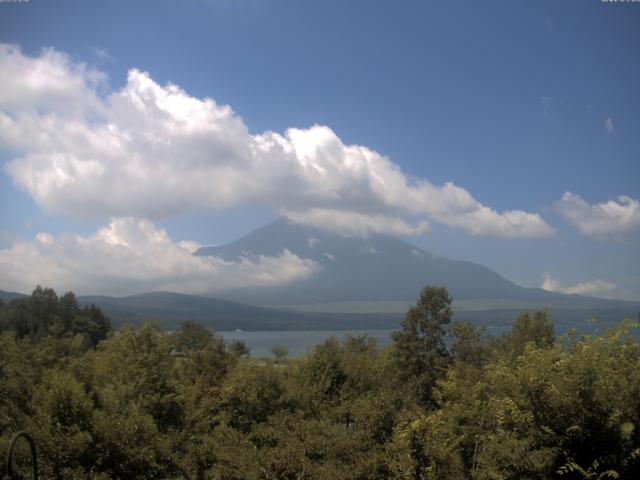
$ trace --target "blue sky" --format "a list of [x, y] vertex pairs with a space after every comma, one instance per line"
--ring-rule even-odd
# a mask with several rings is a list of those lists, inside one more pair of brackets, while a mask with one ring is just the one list
[[[414, 211], [404, 203], [380, 201], [386, 219], [403, 214], [408, 222], [429, 221], [429, 231], [409, 238], [411, 242], [443, 256], [478, 262], [525, 286], [540, 286], [546, 273], [552, 278], [547, 287], [566, 290], [583, 284], [584, 293], [640, 299], [640, 212], [636, 203], [640, 197], [640, 95], [639, 90], [640, 4], [608, 4], [597, 1], [376, 2], [234, 1], [32, 2], [0, 5], [0, 42], [19, 46], [21, 58], [39, 59], [45, 46], [67, 55], [67, 65], [83, 65], [105, 75], [95, 92], [100, 99], [126, 88], [128, 70], [138, 69], [163, 88], [170, 82], [195, 99], [213, 98], [218, 105], [229, 105], [253, 135], [268, 131], [283, 134], [288, 128], [311, 129], [315, 124], [328, 126], [343, 145], [361, 145], [389, 159], [411, 182], [424, 179], [437, 188], [451, 182], [498, 215], [511, 210], [526, 212], [536, 225], [502, 233], [499, 226], [468, 227], [456, 209]], [[188, 240], [204, 244], [225, 243], [293, 209], [297, 218], [314, 223], [313, 208], [342, 208], [324, 198], [296, 211], [299, 200], [264, 192], [228, 202], [189, 202], [177, 212], [154, 212], [100, 204], [91, 212], [95, 199], [48, 196], [34, 188], [30, 189], [6, 168], [0, 174], [0, 198], [5, 213], [0, 232], [0, 245], [15, 263], [19, 261], [17, 242], [33, 242], [36, 234], [46, 232], [56, 238], [66, 232], [89, 237], [116, 217], [150, 218], [154, 229], [164, 228], [173, 241]], [[38, 112], [48, 109], [32, 99], [19, 104], [0, 100], [0, 110], [15, 119], [27, 110]], [[5, 164], [28, 155], [27, 148], [0, 137], [0, 160]], [[344, 208], [370, 220], [379, 213], [361, 207], [368, 199], [364, 193]], [[349, 176], [340, 185], [339, 198], [349, 198]], [[40, 250], [33, 261], [47, 262]], [[87, 205], [80, 215], [76, 204]], [[376, 216], [376, 230], [384, 228]]]

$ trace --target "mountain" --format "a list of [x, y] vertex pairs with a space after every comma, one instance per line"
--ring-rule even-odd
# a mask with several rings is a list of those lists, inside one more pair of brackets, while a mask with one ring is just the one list
[[[184, 321], [192, 320], [218, 331], [233, 331], [237, 329], [250, 331], [315, 330], [342, 330], [387, 329], [397, 328], [402, 316], [395, 314], [378, 314], [312, 313], [257, 307], [235, 302], [213, 298], [167, 292], [152, 292], [143, 294], [120, 297], [97, 295], [83, 295], [76, 297], [80, 306], [96, 305], [110, 318], [114, 329], [125, 324], [140, 325], [148, 321], [158, 321], [164, 329], [177, 329]], [[25, 294], [0, 290], [0, 300], [5, 303], [29, 296]]]
[[111, 319], [114, 328], [124, 324], [138, 325], [149, 320], [158, 320], [165, 329], [176, 329], [186, 320], [193, 320], [219, 331], [248, 330], [332, 330], [378, 328], [395, 328], [399, 323], [399, 317], [395, 315], [315, 314], [256, 307], [244, 304], [219, 299], [165, 292], [155, 292], [124, 297], [94, 296], [78, 296], [78, 302], [82, 305], [96, 305]]
[[[155, 292], [124, 297], [96, 296], [78, 296], [80, 306], [96, 305], [110, 318], [115, 329], [124, 324], [139, 325], [148, 321], [157, 321], [167, 330], [177, 329], [185, 320], [193, 320], [219, 331], [232, 331], [238, 329], [249, 331], [324, 330], [356, 330], [397, 329], [405, 312], [369, 313], [331, 313], [323, 312], [313, 313], [296, 310], [283, 310], [257, 307], [225, 300], [166, 292]], [[571, 327], [583, 328], [588, 317], [595, 315], [605, 322], [614, 322], [626, 317], [636, 317], [638, 306], [619, 305], [588, 309], [550, 308], [550, 314], [559, 326], [559, 331], [564, 331]], [[487, 309], [480, 311], [457, 311], [454, 320], [492, 326], [508, 326], [523, 309]], [[0, 291], [0, 299], [6, 302], [28, 296], [20, 293]]]
[[395, 237], [377, 234], [366, 237], [345, 237], [312, 227], [299, 225], [281, 218], [256, 230], [241, 238], [226, 245], [200, 248], [195, 254], [201, 256], [211, 255], [233, 260], [243, 256], [276, 255], [286, 249], [302, 258], [312, 259], [320, 264], [321, 270], [310, 277], [285, 286], [237, 289], [216, 294], [225, 298], [261, 305], [302, 305], [363, 302], [399, 302], [401, 306], [414, 302], [420, 290], [426, 285], [444, 286], [448, 288], [460, 310], [483, 310], [555, 307], [570, 308], [599, 308], [629, 306], [634, 304], [625, 302], [550, 292], [537, 288], [525, 288], [508, 280], [484, 266], [469, 262], [442, 258]]
[[21, 293], [15, 292], [9, 292], [1, 290], [0, 291], [0, 300], [4, 303], [8, 303], [13, 300], [25, 297], [26, 295]]
[[[405, 313], [312, 313], [295, 310], [264, 308], [219, 299], [166, 292], [155, 292], [124, 297], [94, 296], [78, 296], [79, 305], [97, 305], [112, 321], [112, 325], [116, 328], [124, 324], [140, 325], [148, 321], [159, 321], [164, 329], [177, 329], [185, 320], [193, 320], [217, 331], [232, 331], [239, 329], [247, 331], [326, 330], [358, 330], [397, 329]], [[638, 308], [625, 305], [610, 305], [591, 309], [558, 307], [550, 307], [551, 318], [555, 319], [560, 331], [565, 331], [571, 326], [583, 328], [587, 319], [595, 315], [605, 322], [616, 322], [625, 317], [636, 317]], [[487, 309], [479, 311], [457, 311], [454, 318], [459, 321], [491, 326], [511, 325], [512, 321], [523, 309]]]
[[[351, 330], [396, 329], [410, 305], [414, 304], [419, 291], [426, 285], [447, 286], [454, 299], [455, 320], [491, 325], [508, 325], [521, 311], [548, 307], [552, 318], [559, 324], [578, 325], [595, 315], [605, 321], [618, 321], [626, 317], [637, 318], [640, 305], [636, 302], [626, 302], [548, 292], [541, 289], [521, 287], [487, 268], [470, 262], [441, 258], [395, 237], [384, 235], [372, 235], [366, 238], [346, 237], [279, 219], [227, 245], [201, 248], [194, 255], [214, 255], [231, 261], [243, 256], [277, 255], [286, 249], [299, 256], [317, 261], [321, 269], [310, 277], [285, 286], [238, 289], [215, 293], [216, 298], [164, 292], [157, 292], [125, 297], [93, 296], [78, 296], [80, 305], [97, 305], [111, 318], [114, 326], [126, 323], [138, 324], [150, 320], [158, 320], [168, 329], [177, 328], [184, 320], [194, 320], [220, 331], [241, 330]], [[18, 293], [0, 291], [0, 300], [6, 302], [25, 295]]]

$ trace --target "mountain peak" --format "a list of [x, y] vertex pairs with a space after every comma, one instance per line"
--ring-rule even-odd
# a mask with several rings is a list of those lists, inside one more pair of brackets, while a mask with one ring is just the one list
[[444, 259], [396, 237], [382, 234], [372, 234], [366, 237], [347, 237], [321, 229], [292, 222], [285, 218], [280, 218], [226, 245], [200, 248], [195, 254], [199, 256], [213, 255], [229, 260], [262, 255], [269, 256], [277, 255], [285, 249], [300, 257], [315, 260], [321, 267], [320, 271], [309, 278], [284, 287], [267, 287], [242, 290], [240, 298], [269, 303], [301, 303], [312, 302], [413, 300], [423, 286], [430, 284], [446, 286], [457, 299], [514, 297], [525, 290], [486, 268], [472, 263]]
[[312, 276], [285, 286], [247, 288], [224, 292], [224, 297], [237, 301], [268, 305], [356, 302], [413, 302], [421, 289], [427, 285], [445, 286], [457, 303], [482, 308], [540, 308], [555, 306], [606, 306], [617, 302], [581, 296], [570, 296], [535, 288], [525, 288], [510, 281], [484, 266], [466, 261], [452, 260], [439, 257], [396, 237], [382, 234], [372, 234], [366, 237], [347, 237], [318, 228], [295, 223], [285, 218], [280, 218], [226, 245], [200, 248], [195, 254], [201, 256], [211, 255], [233, 261], [243, 257], [276, 256], [286, 249], [299, 257], [316, 261], [321, 268]]

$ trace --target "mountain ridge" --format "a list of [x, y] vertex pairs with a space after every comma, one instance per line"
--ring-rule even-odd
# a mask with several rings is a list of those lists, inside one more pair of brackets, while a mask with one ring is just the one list
[[[319, 311], [315, 312], [258, 307], [214, 298], [168, 292], [151, 292], [123, 297], [113, 297], [102, 295], [81, 295], [76, 298], [81, 306], [96, 305], [112, 320], [114, 328], [126, 324], [139, 325], [148, 321], [157, 321], [167, 330], [177, 329], [184, 321], [192, 320], [218, 331], [232, 331], [239, 329], [248, 331], [323, 330], [382, 330], [397, 329], [406, 311], [354, 313]], [[557, 325], [579, 326], [592, 317], [596, 317], [607, 323], [618, 321], [623, 318], [636, 317], [640, 304], [631, 304], [578, 308], [553, 307], [548, 311]], [[454, 305], [454, 321], [472, 322], [477, 325], [508, 326], [518, 314], [537, 308], [500, 308], [477, 310], [456, 310]], [[27, 297], [28, 295], [12, 292], [13, 300]], [[7, 293], [0, 290], [0, 299]]]
[[[191, 295], [168, 292], [151, 292], [121, 297], [101, 295], [78, 295], [80, 305], [97, 305], [110, 317], [116, 326], [127, 323], [137, 324], [151, 320], [160, 321], [166, 329], [176, 328], [186, 320], [194, 320], [220, 331], [237, 330], [344, 330], [396, 328], [424, 285], [446, 286], [452, 294], [455, 320], [491, 324], [507, 324], [522, 311], [548, 308], [552, 316], [562, 322], [584, 321], [594, 315], [608, 321], [637, 316], [640, 303], [550, 292], [540, 289], [519, 286], [486, 267], [469, 261], [445, 259], [402, 240], [388, 235], [372, 235], [368, 237], [344, 237], [311, 227], [300, 226], [281, 218], [257, 229], [229, 244], [201, 248], [193, 254], [199, 256], [214, 255], [233, 262], [241, 257], [276, 256], [286, 249], [302, 258], [312, 259], [322, 267], [319, 273], [285, 286], [235, 289], [219, 292], [212, 288], [209, 295]], [[5, 303], [27, 295], [0, 291], [0, 297]]]
[[570, 295], [517, 285], [485, 266], [463, 260], [451, 260], [438, 256], [398, 238], [388, 235], [376, 234], [365, 237], [345, 237], [313, 227], [298, 225], [284, 218], [280, 218], [228, 244], [200, 248], [193, 254], [197, 256], [216, 256], [232, 261], [241, 257], [274, 256], [286, 249], [302, 258], [314, 260], [321, 266], [321, 270], [310, 277], [285, 286], [244, 288], [215, 292], [217, 297], [259, 305], [281, 305], [367, 301], [413, 301], [421, 288], [428, 284], [447, 287], [455, 300], [460, 301], [492, 299], [534, 303], [543, 306], [574, 304], [578, 306], [621, 305], [623, 301], [604, 299], [579, 295]]
[[185, 320], [194, 320], [218, 331], [249, 330], [306, 330], [384, 328], [397, 324], [400, 317], [396, 314], [383, 314], [369, 315], [314, 313], [288, 311], [254, 306], [222, 299], [169, 292], [150, 292], [123, 297], [95, 296], [78, 296], [78, 302], [82, 305], [96, 305], [113, 320], [115, 325], [129, 324], [140, 324], [146, 321], [159, 321], [164, 328], [173, 329], [178, 328]]

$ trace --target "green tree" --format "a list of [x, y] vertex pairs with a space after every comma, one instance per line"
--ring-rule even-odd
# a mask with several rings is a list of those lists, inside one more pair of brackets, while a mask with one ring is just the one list
[[274, 346], [271, 350], [275, 358], [276, 363], [282, 363], [287, 360], [286, 359], [289, 353], [287, 348], [283, 346]]
[[175, 346], [179, 351], [187, 353], [212, 347], [224, 349], [224, 344], [221, 339], [217, 336], [208, 328], [193, 321], [189, 320], [184, 322], [178, 331], [174, 335]]
[[401, 378], [414, 385], [419, 400], [426, 404], [433, 403], [432, 390], [437, 379], [443, 377], [447, 367], [449, 359], [444, 342], [444, 326], [449, 323], [453, 313], [451, 307], [452, 299], [446, 288], [427, 286], [421, 292], [416, 305], [410, 308], [402, 324], [401, 330], [392, 333], [393, 345], [393, 354]]
[[280, 409], [288, 407], [284, 387], [279, 369], [274, 368], [273, 363], [260, 363], [240, 362], [228, 375], [222, 389], [221, 396], [221, 410], [220, 419], [225, 423], [242, 432], [247, 433], [257, 424], [265, 421], [271, 415]]
[[33, 404], [34, 414], [28, 423], [48, 467], [45, 472], [53, 475], [56, 479], [65, 478], [77, 478], [86, 474], [86, 467], [94, 461], [91, 430], [93, 411], [93, 403], [80, 383], [68, 373], [53, 370], [46, 373], [41, 384], [33, 391]]
[[237, 359], [244, 357], [249, 357], [250, 353], [250, 349], [247, 347], [245, 342], [240, 340], [234, 340], [228, 345], [227, 349], [232, 356]]
[[80, 308], [74, 293], [68, 292], [59, 298], [53, 289], [37, 286], [29, 297], [14, 300], [8, 305], [1, 309], [0, 322], [0, 329], [4, 331], [13, 331], [19, 339], [26, 337], [35, 340], [50, 336], [58, 338], [73, 336], [79, 334], [87, 335], [92, 345], [96, 345], [100, 341], [106, 338], [111, 330], [111, 321], [95, 306]]
[[547, 311], [537, 310], [532, 315], [528, 312], [521, 313], [514, 321], [511, 332], [506, 333], [496, 339], [492, 345], [496, 348], [503, 354], [510, 353], [513, 357], [522, 354], [527, 343], [532, 342], [536, 347], [543, 348], [548, 348], [554, 345], [555, 339], [554, 325], [549, 316]]
[[477, 368], [481, 367], [485, 362], [487, 358], [487, 349], [482, 340], [482, 332], [477, 329], [470, 323], [462, 323], [456, 322], [451, 325], [450, 333], [454, 336], [455, 340], [452, 346], [451, 351], [452, 356], [455, 360]]
[[317, 413], [321, 408], [334, 406], [339, 403], [341, 389], [347, 379], [341, 359], [341, 349], [339, 340], [335, 337], [330, 337], [322, 344], [316, 346], [310, 356], [302, 364], [298, 375], [302, 385], [301, 389], [302, 401], [309, 410]]

